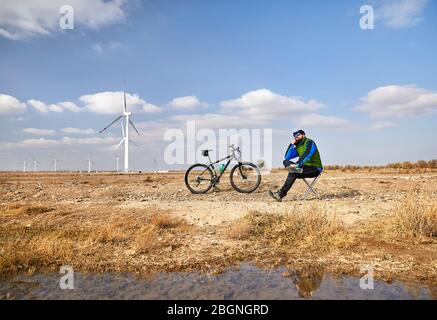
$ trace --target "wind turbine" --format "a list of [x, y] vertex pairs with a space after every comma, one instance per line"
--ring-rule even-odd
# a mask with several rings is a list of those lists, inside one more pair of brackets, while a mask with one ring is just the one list
[[116, 155], [116, 171], [118, 174], [119, 170], [119, 157], [117, 153]]
[[139, 136], [139, 132], [132, 122], [129, 118], [133, 113], [127, 111], [126, 99], [125, 86], [125, 80], [123, 83], [123, 88], [124, 104], [123, 113], [119, 116], [113, 121], [99, 132], [100, 134], [106, 130], [119, 120], [124, 117], [125, 122], [125, 126], [123, 128], [123, 121], [121, 121], [122, 135], [122, 139], [118, 145], [113, 149], [116, 150], [124, 141], [124, 171], [129, 173], [129, 143], [135, 144], [129, 139], [129, 125], [131, 125]]
[[154, 172], [157, 172], [158, 171], [157, 166], [158, 168], [158, 162], [156, 158], [156, 157], [153, 158], [154, 168]]
[[89, 156], [87, 160], [82, 160], [88, 162], [88, 173], [91, 173], [91, 164], [95, 164], [96, 163], [92, 160], [91, 155], [91, 153], [89, 153]]
[[33, 172], [36, 172], [37, 170], [37, 164], [41, 163], [38, 161], [33, 157]]
[[57, 159], [55, 155], [54, 158], [52, 162], [52, 163], [54, 166], [54, 172], [57, 172], [57, 162], [63, 161], [64, 160]]
[[23, 162], [18, 162], [16, 163], [22, 165], [22, 170], [20, 171], [25, 172], [26, 172], [27, 167], [26, 166], [27, 163], [25, 158]]

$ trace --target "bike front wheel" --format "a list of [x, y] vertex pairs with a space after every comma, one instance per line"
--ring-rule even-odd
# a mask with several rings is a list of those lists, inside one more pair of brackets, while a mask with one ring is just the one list
[[230, 176], [230, 181], [233, 188], [237, 191], [241, 193], [250, 193], [256, 190], [259, 186], [261, 182], [261, 175], [259, 169], [255, 164], [248, 162], [241, 162], [234, 166], [231, 171]]
[[207, 166], [203, 164], [195, 164], [189, 168], [186, 172], [185, 177], [185, 182], [186, 186], [190, 191], [191, 193], [198, 194], [202, 194], [208, 192], [211, 188], [213, 184], [213, 180], [214, 176], [212, 170]]

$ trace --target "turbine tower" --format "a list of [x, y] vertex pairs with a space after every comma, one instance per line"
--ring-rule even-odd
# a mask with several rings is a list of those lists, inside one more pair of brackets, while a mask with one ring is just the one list
[[99, 132], [100, 134], [106, 130], [119, 120], [124, 117], [125, 125], [123, 127], [123, 120], [121, 121], [122, 135], [122, 139], [118, 145], [113, 149], [116, 150], [124, 141], [124, 172], [129, 172], [129, 143], [133, 143], [129, 138], [129, 126], [130, 124], [139, 136], [139, 132], [132, 122], [129, 118], [133, 113], [127, 111], [126, 97], [125, 86], [125, 82], [123, 82], [123, 90], [124, 104], [123, 113], [119, 116], [113, 121]]
[[26, 172], [27, 167], [26, 166], [27, 163], [25, 158], [23, 162], [17, 162], [17, 164], [21, 164], [22, 166], [22, 170], [21, 170], [22, 172]]
[[158, 162], [156, 158], [156, 157], [153, 158], [154, 168], [154, 172], [157, 172], [158, 171], [157, 167], [158, 169]]
[[57, 163], [62, 161], [64, 160], [57, 159], [55, 155], [54, 158], [52, 162], [52, 163], [54, 167], [54, 172], [57, 172]]
[[116, 171], [118, 174], [119, 170], [119, 157], [117, 153], [116, 155]]
[[41, 163], [38, 161], [33, 157], [33, 172], [36, 172], [37, 170], [37, 164]]
[[91, 171], [91, 161], [92, 163], [91, 157], [91, 153], [89, 153], [88, 164], [88, 173], [92, 172]]
[[82, 160], [88, 162], [88, 173], [91, 173], [91, 164], [95, 164], [93, 160], [92, 161], [91, 153], [89, 153], [89, 156], [87, 160]]

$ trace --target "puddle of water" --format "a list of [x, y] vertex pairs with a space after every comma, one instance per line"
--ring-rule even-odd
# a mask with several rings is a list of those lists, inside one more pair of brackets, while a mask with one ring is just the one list
[[[243, 264], [238, 268], [233, 268], [220, 275], [214, 276], [195, 273], [158, 273], [148, 278], [139, 278], [132, 274], [120, 273], [94, 274], [74, 273], [74, 290], [60, 290], [59, 281], [62, 275], [55, 273], [34, 275], [30, 277], [21, 275], [5, 281], [0, 281], [0, 299], [221, 299], [317, 299], [437, 299], [437, 287], [429, 287], [399, 282], [387, 283], [375, 279], [373, 291], [360, 289], [359, 278], [338, 276], [318, 270], [307, 270], [295, 271], [282, 268], [270, 270], [263, 270], [249, 264]], [[282, 276], [287, 271], [288, 277]]]

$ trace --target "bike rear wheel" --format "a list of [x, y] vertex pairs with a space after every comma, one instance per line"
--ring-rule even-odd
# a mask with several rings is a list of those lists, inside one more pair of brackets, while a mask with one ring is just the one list
[[248, 162], [243, 162], [234, 166], [231, 171], [230, 176], [230, 181], [233, 188], [237, 191], [241, 193], [250, 193], [256, 190], [259, 186], [261, 182], [261, 175], [259, 169], [255, 164]]
[[185, 182], [186, 186], [190, 191], [192, 193], [197, 194], [201, 194], [205, 193], [209, 191], [213, 185], [213, 181], [214, 177], [212, 170], [206, 165], [202, 164], [195, 164], [189, 168], [186, 172], [185, 177]]

